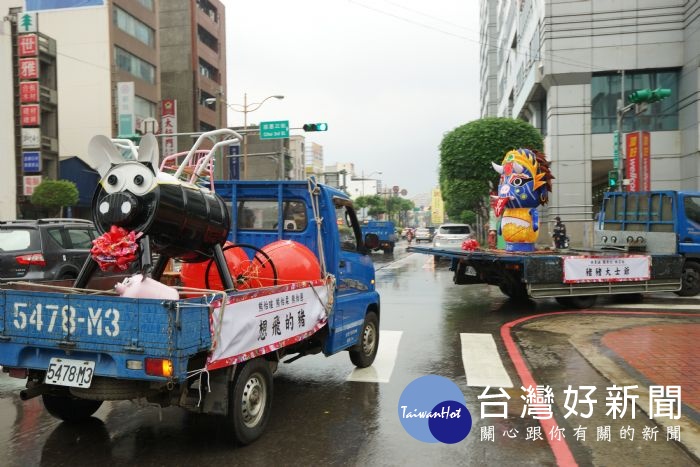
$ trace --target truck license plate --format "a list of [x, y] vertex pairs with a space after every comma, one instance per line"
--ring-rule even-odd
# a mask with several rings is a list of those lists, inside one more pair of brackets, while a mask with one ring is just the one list
[[94, 373], [95, 361], [90, 361], [78, 360], [59, 358], [51, 358], [44, 382], [50, 384], [74, 387], [89, 388]]

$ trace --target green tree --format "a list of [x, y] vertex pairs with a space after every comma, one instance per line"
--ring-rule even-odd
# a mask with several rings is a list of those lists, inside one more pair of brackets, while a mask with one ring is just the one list
[[354, 200], [354, 204], [359, 208], [368, 208], [367, 214], [373, 217], [377, 217], [382, 214], [387, 213], [387, 205], [384, 198], [379, 195], [364, 195], [366, 196], [361, 196]]
[[439, 179], [446, 212], [452, 220], [470, 223], [474, 222], [478, 214], [488, 218], [487, 199], [490, 189], [490, 183], [494, 188], [498, 185], [499, 174], [492, 168], [491, 161], [500, 164], [508, 151], [519, 148], [526, 148], [543, 151], [543, 139], [538, 130], [525, 121], [507, 118], [486, 118], [473, 121], [456, 128], [444, 136], [440, 146], [440, 164]]
[[47, 179], [37, 186], [31, 198], [31, 203], [48, 211], [49, 215], [62, 214], [62, 208], [68, 206], [72, 206], [76, 204], [79, 197], [79, 193], [77, 187], [73, 182], [66, 180], [49, 180]]

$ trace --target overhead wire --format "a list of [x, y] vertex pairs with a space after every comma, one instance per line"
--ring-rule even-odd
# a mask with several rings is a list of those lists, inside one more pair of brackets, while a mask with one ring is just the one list
[[[396, 19], [431, 30], [479, 44], [484, 46], [484, 42], [480, 39], [474, 39], [464, 35], [458, 34], [418, 21], [372, 6], [362, 3], [356, 0], [347, 0], [351, 3], [364, 8]], [[595, 71], [593, 64], [569, 59], [550, 53], [546, 59], [551, 62], [581, 68], [587, 71]], [[456, 24], [402, 5], [399, 5], [389, 0], [384, 1], [388, 3], [416, 14], [458, 27], [466, 31], [477, 32], [471, 29], [461, 26], [457, 26]], [[528, 60], [532, 58], [532, 55], [526, 52], [522, 52], [498, 45], [498, 38], [488, 34], [483, 34], [494, 42], [491, 46], [499, 50], [506, 52], [511, 52]], [[482, 32], [477, 33], [482, 36]]]

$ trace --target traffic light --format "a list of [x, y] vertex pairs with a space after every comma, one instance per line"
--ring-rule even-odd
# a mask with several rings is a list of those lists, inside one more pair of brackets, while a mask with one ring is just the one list
[[658, 88], [653, 90], [649, 89], [643, 89], [632, 92], [628, 97], [630, 102], [637, 104], [642, 103], [651, 103], [659, 101], [665, 99], [671, 95], [671, 90], [667, 88]]
[[303, 124], [303, 130], [306, 132], [327, 131], [328, 127], [327, 123], [311, 123], [307, 124]]
[[618, 181], [618, 171], [616, 170], [611, 170], [608, 172], [608, 176], [609, 188], [613, 188], [617, 187]]

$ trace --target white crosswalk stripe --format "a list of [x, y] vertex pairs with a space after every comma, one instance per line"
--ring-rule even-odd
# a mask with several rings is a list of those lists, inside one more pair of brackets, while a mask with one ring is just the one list
[[628, 304], [615, 304], [605, 305], [605, 308], [614, 309], [623, 309], [656, 310], [660, 312], [679, 309], [688, 310], [700, 310], [700, 304], [677, 304], [661, 303], [656, 304], [650, 303]]
[[346, 380], [350, 381], [374, 383], [388, 383], [392, 374], [397, 356], [400, 341], [403, 331], [395, 331], [381, 330], [380, 335], [378, 351], [373, 365], [367, 368], [355, 368]]
[[485, 333], [460, 333], [462, 349], [462, 357], [468, 386], [474, 386], [483, 387], [487, 386], [507, 388], [513, 387], [512, 382], [503, 364], [492, 335]]

